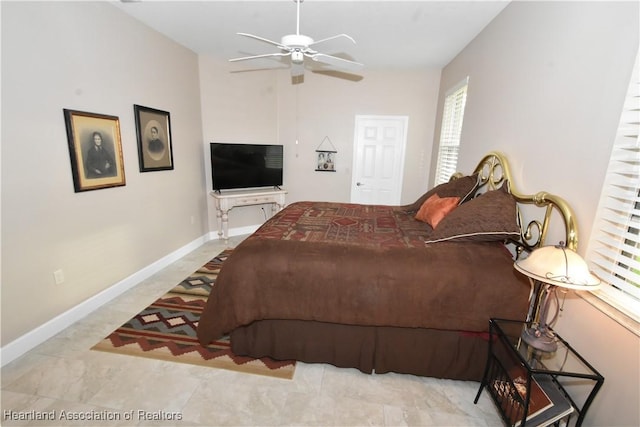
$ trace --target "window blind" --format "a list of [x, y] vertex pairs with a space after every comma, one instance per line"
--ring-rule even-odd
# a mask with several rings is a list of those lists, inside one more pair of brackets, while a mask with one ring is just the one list
[[443, 108], [443, 113], [435, 180], [436, 185], [447, 182], [456, 171], [458, 158], [460, 141], [468, 84], [468, 77], [459, 83], [450, 90], [446, 96]]
[[640, 138], [640, 71], [637, 57], [612, 150], [610, 160], [586, 257], [593, 272], [600, 277], [605, 284], [597, 294], [635, 319], [640, 321]]

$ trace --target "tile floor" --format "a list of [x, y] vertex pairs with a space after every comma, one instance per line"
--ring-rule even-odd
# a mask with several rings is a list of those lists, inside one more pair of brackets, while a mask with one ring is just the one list
[[[215, 369], [93, 351], [89, 348], [226, 247], [219, 241], [210, 241], [199, 248], [6, 366], [1, 371], [1, 412], [0, 425], [79, 426], [383, 426], [500, 426], [501, 422], [485, 391], [477, 405], [472, 404], [479, 383], [434, 379], [401, 374], [366, 375], [354, 369], [340, 369], [330, 365], [298, 363], [293, 381]], [[53, 420], [33, 421], [36, 416], [48, 416]], [[231, 238], [230, 247], [242, 239]]]

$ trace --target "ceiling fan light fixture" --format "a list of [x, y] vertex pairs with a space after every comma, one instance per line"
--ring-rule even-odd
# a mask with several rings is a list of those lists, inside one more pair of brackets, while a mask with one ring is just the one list
[[292, 51], [291, 56], [291, 61], [296, 64], [302, 64], [304, 61], [304, 55], [302, 51], [295, 49], [297, 50]]

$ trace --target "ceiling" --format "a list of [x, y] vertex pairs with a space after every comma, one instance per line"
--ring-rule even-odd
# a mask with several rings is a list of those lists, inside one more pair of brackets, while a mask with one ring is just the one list
[[[318, 40], [345, 32], [356, 40], [356, 46], [344, 37], [318, 44], [313, 47], [322, 52], [361, 62], [369, 69], [410, 69], [430, 67], [440, 68], [446, 65], [498, 14], [508, 5], [509, 1], [442, 1], [424, 0], [420, 1], [304, 0], [300, 8], [300, 33]], [[245, 32], [279, 42], [283, 35], [296, 33], [296, 0], [227, 1], [182, 1], [122, 0], [112, 3], [125, 12], [196, 53], [224, 59], [260, 54], [278, 52], [277, 48], [261, 41], [236, 35], [237, 32]], [[268, 60], [235, 62], [238, 69], [269, 66]]]

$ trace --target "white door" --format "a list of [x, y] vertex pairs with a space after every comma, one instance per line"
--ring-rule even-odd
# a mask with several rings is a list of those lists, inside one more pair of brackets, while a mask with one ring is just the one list
[[352, 203], [369, 204], [400, 205], [404, 162], [404, 158], [408, 120], [408, 116], [363, 116], [357, 115], [355, 121], [354, 152], [351, 199]]

